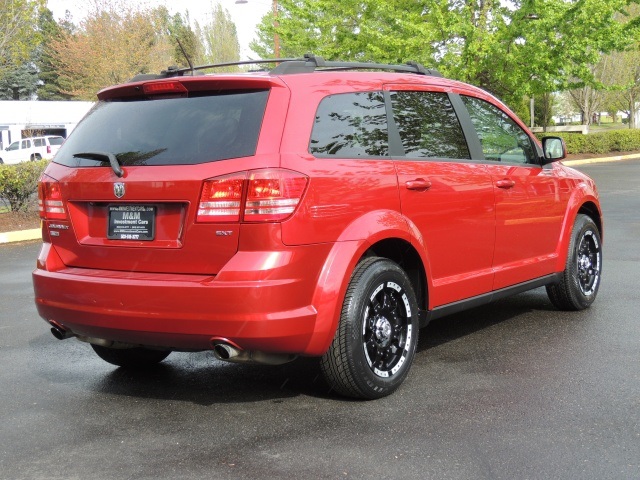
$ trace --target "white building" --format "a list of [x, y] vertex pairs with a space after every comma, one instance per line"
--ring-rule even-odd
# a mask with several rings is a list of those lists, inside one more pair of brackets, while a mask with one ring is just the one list
[[5, 148], [11, 143], [22, 138], [46, 135], [59, 135], [66, 138], [92, 106], [94, 102], [70, 101], [0, 101], [0, 150]]

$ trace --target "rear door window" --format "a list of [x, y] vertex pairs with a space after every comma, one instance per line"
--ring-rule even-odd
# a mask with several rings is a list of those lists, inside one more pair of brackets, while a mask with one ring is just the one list
[[406, 157], [423, 158], [462, 159], [470, 159], [470, 154], [464, 134], [454, 109], [446, 93], [421, 91], [391, 91], [394, 120], [399, 132]]
[[103, 152], [114, 153], [121, 165], [162, 165], [195, 164], [254, 155], [268, 96], [268, 90], [252, 91], [229, 91], [214, 95], [202, 95], [182, 98], [118, 101], [100, 101], [79, 124], [73, 134], [62, 146], [54, 162], [69, 166], [94, 166], [106, 164], [102, 159], [81, 157], [80, 153]]
[[389, 156], [386, 112], [383, 92], [375, 92], [362, 92], [332, 95], [323, 99], [318, 108], [311, 137], [309, 150], [313, 155], [321, 157], [337, 157], [348, 158]]

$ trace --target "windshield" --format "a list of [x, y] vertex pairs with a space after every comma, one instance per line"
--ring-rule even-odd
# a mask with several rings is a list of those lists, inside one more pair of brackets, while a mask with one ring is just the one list
[[73, 155], [86, 152], [106, 152], [114, 154], [121, 165], [160, 165], [195, 164], [254, 155], [268, 95], [268, 90], [253, 91], [231, 91], [218, 94], [181, 98], [123, 101], [99, 101], [81, 122], [60, 149], [54, 161], [63, 165], [75, 167], [109, 165], [109, 161]]

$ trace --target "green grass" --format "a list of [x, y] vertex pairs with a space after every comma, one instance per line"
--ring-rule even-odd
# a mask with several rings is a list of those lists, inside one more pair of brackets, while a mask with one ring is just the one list
[[594, 124], [590, 126], [590, 133], [593, 133], [602, 131], [625, 130], [629, 130], [628, 126], [619, 122], [617, 123], [601, 123], [600, 125]]

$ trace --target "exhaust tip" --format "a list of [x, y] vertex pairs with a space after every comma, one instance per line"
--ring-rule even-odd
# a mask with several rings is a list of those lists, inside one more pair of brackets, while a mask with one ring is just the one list
[[221, 360], [227, 360], [238, 355], [238, 351], [229, 345], [221, 343], [219, 343], [214, 346], [213, 350], [216, 357]]
[[76, 336], [72, 332], [66, 329], [60, 325], [56, 322], [50, 320], [51, 330], [50, 330], [52, 334], [56, 339], [61, 340], [67, 339]]

